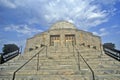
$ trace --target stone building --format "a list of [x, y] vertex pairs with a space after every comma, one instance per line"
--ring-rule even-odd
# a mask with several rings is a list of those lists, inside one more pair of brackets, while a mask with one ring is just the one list
[[98, 50], [102, 49], [101, 48], [101, 41], [100, 37], [92, 34], [92, 33], [77, 29], [73, 24], [66, 21], [60, 21], [62, 22], [58, 22], [52, 25], [49, 30], [36, 35], [31, 38], [27, 39], [26, 48], [25, 47], [25, 52], [27, 52], [40, 47], [41, 45], [42, 43], [42, 45], [55, 46], [62, 46], [62, 47], [70, 45], [81, 45], [97, 49]]
[[[101, 40], [99, 36], [96, 36], [91, 33], [85, 31], [79, 30], [72, 24], [68, 22], [64, 21], [61, 22], [58, 22], [52, 25], [49, 30], [42, 33], [36, 35], [31, 38], [27, 39], [25, 50], [25, 53], [17, 56], [13, 59], [5, 63], [0, 65], [0, 80], [120, 80], [120, 62], [107, 55], [103, 52], [101, 44]], [[42, 45], [46, 45], [44, 46], [42, 48]]]

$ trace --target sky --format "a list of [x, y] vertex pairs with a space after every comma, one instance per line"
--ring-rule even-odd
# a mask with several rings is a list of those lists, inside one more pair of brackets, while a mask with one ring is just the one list
[[49, 26], [50, 28], [52, 24], [58, 21], [62, 21], [62, 20], [70, 22], [74, 24], [78, 29], [87, 31], [92, 33], [101, 37], [102, 41], [102, 43], [105, 43], [110, 42], [115, 44], [117, 49], [119, 49], [120, 51], [120, 36], [119, 38], [120, 32], [120, 0], [0, 0], [0, 52], [2, 52], [2, 48], [4, 45], [5, 44], [13, 44], [13, 43], [19, 46], [20, 47], [24, 48], [26, 43], [26, 40], [31, 37], [38, 33], [44, 32], [45, 31], [49, 29]]

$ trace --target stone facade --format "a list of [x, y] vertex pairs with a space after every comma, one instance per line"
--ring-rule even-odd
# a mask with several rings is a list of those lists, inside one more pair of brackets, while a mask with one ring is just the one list
[[62, 47], [69, 45], [81, 45], [94, 48], [98, 50], [101, 50], [101, 40], [99, 36], [96, 36], [89, 32], [83, 31], [84, 30], [79, 30], [72, 24], [68, 22], [64, 21], [60, 22], [58, 22], [52, 25], [50, 29], [49, 30], [42, 33], [36, 35], [31, 38], [27, 39], [25, 51], [25, 53], [31, 50], [41, 47], [41, 44], [51, 46], [64, 46]]
[[[26, 44], [25, 53], [19, 55], [5, 63], [0, 65], [0, 80], [120, 80], [120, 68], [119, 70], [120, 65], [119, 61], [117, 61], [102, 52], [101, 47], [101, 42], [100, 37], [96, 36], [91, 33], [84, 31], [76, 29], [73, 24], [66, 22], [59, 22], [54, 24], [53, 24], [49, 30], [42, 33], [36, 35], [31, 38], [28, 39]], [[48, 46], [41, 47], [41, 44], [46, 45]]]

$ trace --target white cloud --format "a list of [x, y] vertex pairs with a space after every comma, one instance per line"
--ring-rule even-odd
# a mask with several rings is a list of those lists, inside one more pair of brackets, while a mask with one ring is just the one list
[[[14, 3], [9, 1], [9, 2], [9, 3], [13, 3], [15, 5], [19, 8], [21, 8], [25, 11], [29, 11], [27, 12], [31, 14], [29, 15], [32, 15], [32, 19], [31, 17], [30, 20], [27, 20], [29, 24], [36, 24], [36, 23], [41, 25], [44, 26], [49, 26], [53, 23], [58, 22], [56, 21], [66, 20], [71, 22], [75, 24], [78, 28], [86, 30], [90, 28], [98, 25], [108, 21], [110, 12], [107, 10], [102, 9], [100, 5], [94, 3], [94, 2], [101, 3], [105, 5], [115, 5], [111, 3], [114, 3], [118, 0], [111, 0], [109, 1], [107, 0], [108, 1], [102, 0], [103, 1], [99, 0], [95, 1], [97, 0], [21, 0], [23, 1], [19, 0], [13, 0], [14, 2]], [[6, 0], [7, 2], [8, 2], [8, 0]]]
[[92, 32], [93, 34], [98, 36], [100, 35], [96, 32]]
[[99, 28], [99, 32], [91, 32], [95, 35], [100, 36], [102, 36], [100, 37], [108, 35], [109, 33], [105, 28], [101, 28], [100, 30]]
[[109, 34], [108, 32], [104, 32], [100, 33], [100, 36], [105, 36]]
[[75, 1], [71, 3], [72, 2], [67, 2], [66, 0], [64, 1], [60, 1], [59, 3], [55, 1], [52, 1], [45, 5], [45, 11], [48, 13], [45, 13], [46, 17], [45, 15], [45, 20], [49, 22], [50, 23], [54, 22], [58, 20], [70, 20], [74, 22], [78, 28], [83, 29], [87, 29], [91, 27], [95, 26], [107, 21], [106, 17], [107, 15], [106, 11], [103, 10], [103, 12], [97, 5], [93, 5], [92, 6], [91, 1], [87, 0], [75, 0]]
[[16, 32], [28, 35], [31, 35], [33, 33], [41, 32], [43, 31], [35, 28], [31, 28], [27, 26], [29, 25], [10, 25], [9, 27], [5, 27], [4, 30], [7, 31], [16, 31]]
[[99, 31], [103, 32], [107, 30], [105, 28], [101, 28]]
[[119, 28], [120, 26], [118, 25], [114, 25], [110, 28], [116, 29], [114, 28]]
[[0, 0], [0, 4], [6, 7], [11, 8], [16, 8], [16, 5], [12, 2], [10, 1], [12, 0]]
[[88, 15], [88, 19], [99, 18], [104, 17], [106, 16], [99, 13], [92, 13]]

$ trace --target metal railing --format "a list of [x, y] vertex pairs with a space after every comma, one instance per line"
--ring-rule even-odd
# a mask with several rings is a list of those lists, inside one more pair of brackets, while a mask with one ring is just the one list
[[[79, 50], [75, 47], [75, 45], [73, 45], [73, 50], [75, 50], [76, 49], [77, 53], [78, 53], [78, 68], [80, 70], [80, 57], [81, 57], [84, 62], [88, 67], [89, 68], [92, 74], [92, 80], [95, 80], [95, 75], [94, 72], [88, 63], [87, 63], [87, 61], [84, 59], [84, 57], [80, 54]], [[76, 48], [74, 49], [74, 48]], [[79, 57], [79, 56], [81, 56]]]
[[[42, 50], [46, 47], [46, 58], [47, 56], [47, 45], [44, 45], [44, 47], [34, 55], [28, 60], [26, 61], [28, 62], [26, 62], [15, 71], [14, 71], [12, 80], [15, 80], [16, 74], [19, 70], [20, 70], [26, 65], [35, 57], [37, 57], [37, 72], [39, 69], [39, 55]], [[95, 80], [94, 72], [90, 66], [86, 61], [82, 55], [80, 53], [77, 48], [73, 45], [73, 50], [75, 50], [75, 48], [78, 54], [78, 59], [77, 57], [78, 61], [79, 65], [78, 63], [78, 68], [80, 71], [80, 56], [82, 59], [88, 67], [90, 70], [92, 74], [92, 80]]]
[[[15, 80], [16, 74], [19, 70], [20, 70], [28, 63], [35, 57], [38, 55], [37, 60], [37, 71], [39, 68], [39, 55], [42, 50], [46, 47], [46, 51], [47, 49], [47, 46], [44, 46], [43, 48], [34, 55], [28, 60], [26, 61], [28, 62], [26, 62], [15, 71], [14, 71], [12, 80]], [[46, 52], [47, 55], [47, 50]]]
[[105, 53], [106, 54], [119, 61], [120, 61], [120, 50], [114, 49], [107, 47], [103, 46], [103, 49]]

